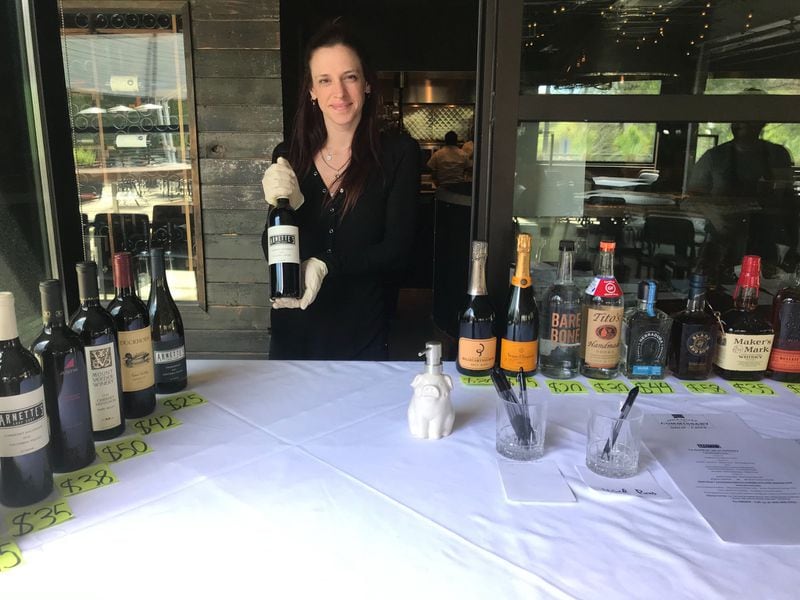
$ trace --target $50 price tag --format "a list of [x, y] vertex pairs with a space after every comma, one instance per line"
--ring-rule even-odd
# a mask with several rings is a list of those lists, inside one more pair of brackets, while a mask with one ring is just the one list
[[117, 482], [117, 478], [106, 464], [96, 464], [74, 472], [58, 476], [54, 480], [55, 485], [59, 490], [63, 497], [71, 496], [107, 486]]
[[[12, 536], [17, 537], [57, 525], [73, 518], [73, 514], [67, 502], [59, 499], [57, 502], [30, 507], [12, 512], [6, 519], [6, 524]], [[4, 557], [0, 555], [0, 565], [2, 565]]]
[[97, 454], [109, 463], [114, 463], [148, 453], [152, 452], [151, 448], [144, 440], [139, 437], [135, 437], [117, 442], [112, 442], [104, 445], [97, 448]]
[[730, 382], [730, 385], [737, 391], [743, 394], [750, 395], [775, 395], [775, 391], [766, 384], [758, 382]]
[[17, 544], [13, 541], [6, 541], [4, 542], [0, 542], [0, 573], [11, 569], [21, 564], [22, 562], [22, 554]]
[[189, 408], [206, 404], [208, 403], [203, 397], [196, 393], [192, 392], [181, 394], [169, 397], [161, 400], [160, 403], [164, 406], [174, 411], [180, 410], [184, 408]]
[[162, 431], [176, 427], [182, 424], [182, 422], [168, 414], [165, 414], [141, 419], [133, 423], [133, 426], [136, 430], [144, 435]]

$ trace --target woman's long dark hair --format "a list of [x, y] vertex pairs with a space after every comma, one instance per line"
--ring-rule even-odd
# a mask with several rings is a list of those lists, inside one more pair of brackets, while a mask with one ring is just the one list
[[363, 192], [371, 172], [376, 169], [381, 170], [379, 154], [380, 148], [380, 137], [378, 125], [378, 85], [377, 76], [362, 45], [352, 32], [337, 19], [320, 30], [310, 40], [305, 53], [304, 74], [298, 98], [299, 103], [290, 140], [289, 161], [301, 180], [314, 166], [314, 157], [323, 147], [327, 138], [327, 133], [321, 109], [309, 99], [312, 83], [309, 60], [318, 48], [343, 45], [351, 49], [359, 57], [366, 85], [371, 89], [371, 93], [366, 94], [359, 123], [352, 142], [350, 163], [342, 178], [341, 183], [345, 197], [341, 213], [342, 217], [352, 209]]

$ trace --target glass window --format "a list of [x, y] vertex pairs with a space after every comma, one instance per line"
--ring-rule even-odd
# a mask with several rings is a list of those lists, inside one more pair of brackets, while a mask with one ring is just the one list
[[198, 300], [198, 246], [201, 242], [198, 202], [192, 185], [196, 162], [193, 152], [193, 111], [186, 72], [184, 38], [184, 16], [179, 12], [148, 12], [140, 9], [86, 10], [64, 1], [64, 26], [62, 48], [70, 99], [74, 152], [82, 215], [85, 254], [99, 264], [101, 297], [113, 297], [111, 257], [115, 251], [131, 251], [137, 259], [139, 294], [148, 297], [147, 253], [152, 244], [164, 247], [170, 288], [176, 300]]

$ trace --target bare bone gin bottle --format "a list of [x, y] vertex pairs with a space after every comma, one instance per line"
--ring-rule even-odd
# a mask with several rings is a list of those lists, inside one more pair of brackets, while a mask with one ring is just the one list
[[618, 374], [621, 352], [620, 346], [624, 307], [624, 300], [621, 288], [614, 276], [613, 265], [615, 241], [601, 241], [595, 277], [586, 289], [583, 301], [581, 339], [581, 374], [593, 379], [612, 379]]
[[471, 265], [466, 304], [459, 318], [459, 329], [457, 369], [462, 374], [473, 376], [486, 376], [495, 364], [497, 343], [494, 327], [495, 313], [490, 301], [487, 290], [485, 269], [486, 265], [488, 244], [483, 241], [473, 241], [471, 251]]
[[531, 237], [528, 233], [519, 233], [517, 237], [517, 256], [515, 272], [512, 278], [507, 309], [506, 328], [501, 338], [500, 349], [500, 367], [509, 375], [515, 375], [521, 370], [527, 375], [534, 373], [537, 367], [538, 355], [539, 315], [534, 295], [530, 271]]
[[540, 350], [539, 366], [542, 374], [550, 378], [563, 379], [575, 377], [578, 373], [580, 352], [581, 318], [581, 292], [573, 281], [573, 262], [575, 243], [571, 240], [561, 240], [559, 244], [560, 258], [555, 282], [547, 290], [541, 305], [540, 333], [539, 352]]

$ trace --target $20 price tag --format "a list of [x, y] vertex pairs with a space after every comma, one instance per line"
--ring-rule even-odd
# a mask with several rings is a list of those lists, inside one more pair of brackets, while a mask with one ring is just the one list
[[17, 544], [13, 541], [6, 541], [4, 542], [0, 542], [0, 573], [11, 569], [21, 564], [22, 562], [22, 554]]
[[133, 427], [138, 431], [144, 435], [162, 431], [176, 427], [182, 424], [182, 422], [168, 414], [163, 415], [159, 415], [147, 418], [141, 419], [133, 423]]
[[[67, 502], [62, 500], [56, 502], [30, 507], [13, 512], [6, 518], [6, 524], [12, 536], [17, 537], [47, 528], [64, 522], [73, 518], [73, 514]], [[0, 564], [3, 559], [0, 555]]]
[[81, 470], [59, 476], [54, 478], [54, 482], [63, 497], [71, 496], [107, 486], [117, 482], [117, 478], [106, 464], [91, 465]]
[[109, 463], [114, 463], [148, 453], [152, 452], [151, 448], [144, 440], [139, 437], [135, 437], [117, 442], [112, 442], [104, 445], [97, 448], [97, 454]]
[[161, 400], [160, 403], [164, 406], [174, 411], [180, 410], [185, 408], [189, 408], [206, 404], [207, 402], [203, 397], [196, 393], [192, 392], [181, 394], [169, 397]]
[[551, 392], [555, 394], [583, 394], [588, 393], [588, 389], [581, 383], [576, 381], [547, 380], [546, 385]]

